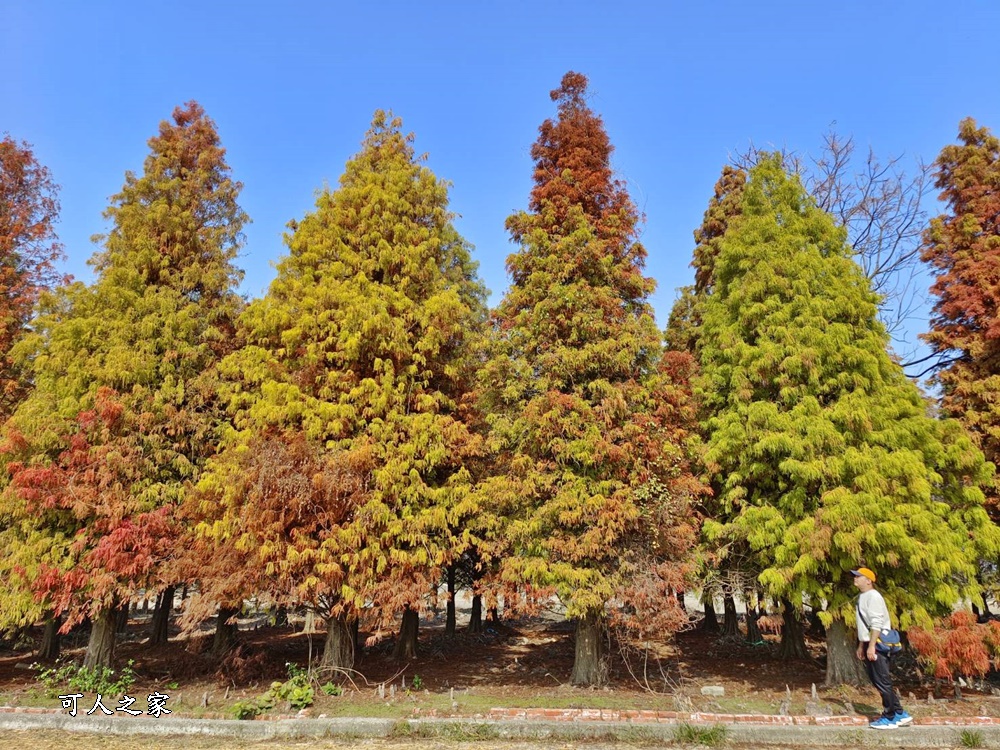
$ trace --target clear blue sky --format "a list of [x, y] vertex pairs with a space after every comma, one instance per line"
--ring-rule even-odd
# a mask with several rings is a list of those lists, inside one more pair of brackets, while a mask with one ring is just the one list
[[67, 271], [89, 280], [90, 235], [106, 230], [101, 214], [110, 196], [121, 188], [125, 169], [141, 170], [148, 139], [177, 104], [196, 98], [217, 123], [235, 175], [245, 186], [241, 202], [253, 219], [241, 264], [247, 273], [243, 289], [250, 296], [262, 295], [274, 274], [272, 263], [285, 251], [281, 237], [286, 223], [311, 209], [317, 188], [337, 182], [345, 161], [356, 151], [376, 107], [395, 110], [438, 175], [452, 182], [451, 199], [461, 233], [475, 245], [481, 274], [497, 301], [507, 285], [503, 261], [512, 248], [503, 227], [507, 214], [526, 205], [532, 171], [528, 153], [540, 123], [555, 112], [548, 95], [568, 69], [581, 71], [591, 80], [592, 107], [602, 115], [616, 149], [614, 163], [647, 218], [643, 239], [649, 253], [648, 272], [660, 284], [653, 301], [662, 327], [679, 286], [690, 283], [692, 239], [723, 163], [750, 143], [815, 153], [830, 125], [881, 155], [930, 160], [956, 136], [958, 121], [967, 115], [1000, 132], [1000, 2], [789, 1], [785, 2], [666, 0], [659, 2], [531, 1], [223, 2], [180, 0], [168, 3], [34, 0], [0, 0], [0, 130], [31, 143], [62, 188], [59, 232], [68, 256]]

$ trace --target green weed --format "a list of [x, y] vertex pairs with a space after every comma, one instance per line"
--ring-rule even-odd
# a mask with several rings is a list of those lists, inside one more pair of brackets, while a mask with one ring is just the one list
[[321, 691], [326, 695], [331, 696], [339, 696], [343, 694], [343, 688], [340, 686], [328, 681], [320, 687]]
[[969, 729], [965, 729], [960, 732], [959, 740], [962, 747], [969, 748], [983, 748], [985, 744], [983, 735], [981, 731]]
[[728, 735], [728, 729], [722, 725], [715, 725], [711, 727], [701, 727], [685, 723], [681, 723], [675, 728], [673, 734], [673, 741], [679, 744], [688, 744], [718, 747], [726, 742]]

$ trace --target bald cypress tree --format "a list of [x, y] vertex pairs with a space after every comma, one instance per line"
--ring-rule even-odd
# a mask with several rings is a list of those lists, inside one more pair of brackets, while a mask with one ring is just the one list
[[[941, 387], [943, 411], [963, 422], [993, 464], [1000, 462], [1000, 278], [996, 272], [1000, 264], [1000, 139], [970, 118], [960, 122], [959, 143], [945, 146], [935, 163], [935, 182], [948, 211], [932, 220], [924, 235], [922, 258], [932, 266], [935, 278], [930, 290], [936, 299], [931, 320], [931, 331], [924, 337], [939, 360], [935, 378]], [[993, 519], [1000, 519], [1000, 501], [994, 488], [989, 494]]]
[[860, 680], [852, 647], [853, 587], [848, 571], [862, 562], [880, 573], [879, 584], [904, 627], [950, 609], [963, 596], [975, 594], [976, 555], [997, 549], [999, 535], [983, 509], [982, 485], [990, 480], [992, 469], [956, 422], [933, 420], [920, 393], [886, 352], [888, 337], [877, 317], [877, 298], [859, 266], [851, 260], [844, 231], [808, 197], [798, 180], [784, 173], [777, 156], [763, 160], [750, 172], [739, 216], [731, 221], [723, 237], [714, 268], [715, 285], [703, 308], [700, 394], [709, 413], [706, 463], [718, 488], [721, 517], [705, 525], [712, 539], [745, 542], [758, 558], [762, 583], [771, 595], [793, 601], [825, 602], [828, 652], [827, 683]]
[[215, 124], [196, 102], [177, 108], [151, 140], [141, 175], [127, 172], [124, 185], [105, 213], [113, 225], [91, 262], [97, 277], [92, 285], [76, 283], [44, 296], [30, 333], [15, 350], [35, 386], [4, 427], [5, 451], [11, 482], [0, 496], [0, 504], [17, 532], [5, 539], [6, 554], [30, 559], [21, 581], [64, 620], [64, 631], [88, 616], [94, 624], [84, 665], [108, 667], [113, 659], [116, 611], [140, 590], [160, 589], [172, 582], [162, 577], [180, 532], [175, 511], [213, 448], [212, 435], [218, 419], [213, 387], [203, 376], [232, 346], [234, 321], [243, 303], [235, 288], [242, 274], [233, 264], [243, 240], [242, 229], [248, 218], [236, 202], [242, 185], [233, 180]]
[[[473, 371], [472, 348], [486, 320], [485, 295], [467, 242], [455, 231], [446, 186], [417, 156], [399, 118], [378, 111], [358, 153], [348, 163], [337, 188], [320, 193], [314, 210], [291, 226], [288, 250], [265, 297], [251, 305], [240, 320], [245, 346], [222, 364], [233, 425], [223, 438], [224, 450], [200, 486], [207, 515], [203, 529], [219, 546], [220, 560], [229, 557], [228, 539], [236, 540], [252, 587], [278, 600], [307, 602], [329, 620], [327, 665], [348, 668], [354, 656], [341, 647], [348, 620], [374, 604], [374, 625], [381, 629], [402, 612], [404, 620], [398, 655], [412, 658], [416, 648], [416, 618], [423, 598], [468, 545], [461, 525], [475, 511], [467, 462], [480, 451], [481, 438], [472, 430], [467, 396]], [[280, 469], [294, 451], [308, 475]], [[206, 570], [206, 577], [227, 579], [224, 563]], [[289, 506], [311, 510], [296, 515], [282, 512]]]
[[[551, 96], [558, 109], [558, 119], [544, 121], [531, 153], [536, 165], [528, 210], [514, 213], [506, 224], [519, 248], [506, 262], [513, 283], [495, 313], [495, 339], [480, 382], [497, 464], [484, 489], [510, 554], [503, 560], [503, 578], [524, 586], [555, 591], [576, 623], [576, 653], [571, 681], [577, 684], [600, 684], [607, 677], [604, 644], [608, 600], [634, 595], [635, 547], [652, 551], [658, 530], [688, 523], [686, 494], [673, 486], [666, 456], [675, 445], [663, 434], [663, 414], [657, 412], [656, 383], [660, 351], [659, 336], [648, 300], [655, 283], [643, 274], [646, 251], [637, 240], [638, 214], [626, 190], [610, 169], [612, 147], [602, 122], [586, 104], [586, 77], [569, 72]], [[686, 541], [660, 548], [678, 563], [689, 550]], [[665, 595], [658, 600], [665, 610], [676, 604]], [[690, 539], [678, 531], [676, 540]]]

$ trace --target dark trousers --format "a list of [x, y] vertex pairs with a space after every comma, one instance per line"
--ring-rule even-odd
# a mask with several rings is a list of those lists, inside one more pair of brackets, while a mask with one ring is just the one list
[[883, 716], [890, 719], [903, 710], [900, 702], [893, 688], [890, 672], [890, 657], [877, 652], [875, 662], [865, 659], [864, 663], [870, 680], [881, 696], [883, 708]]

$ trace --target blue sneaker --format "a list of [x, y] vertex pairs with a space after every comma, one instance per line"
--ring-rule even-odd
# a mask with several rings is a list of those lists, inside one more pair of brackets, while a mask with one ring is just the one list
[[911, 724], [914, 718], [905, 711], [901, 711], [893, 716], [892, 723], [896, 726], [905, 726]]
[[871, 728], [880, 730], [889, 729], [893, 729], [897, 727], [896, 722], [883, 716], [869, 724]]

